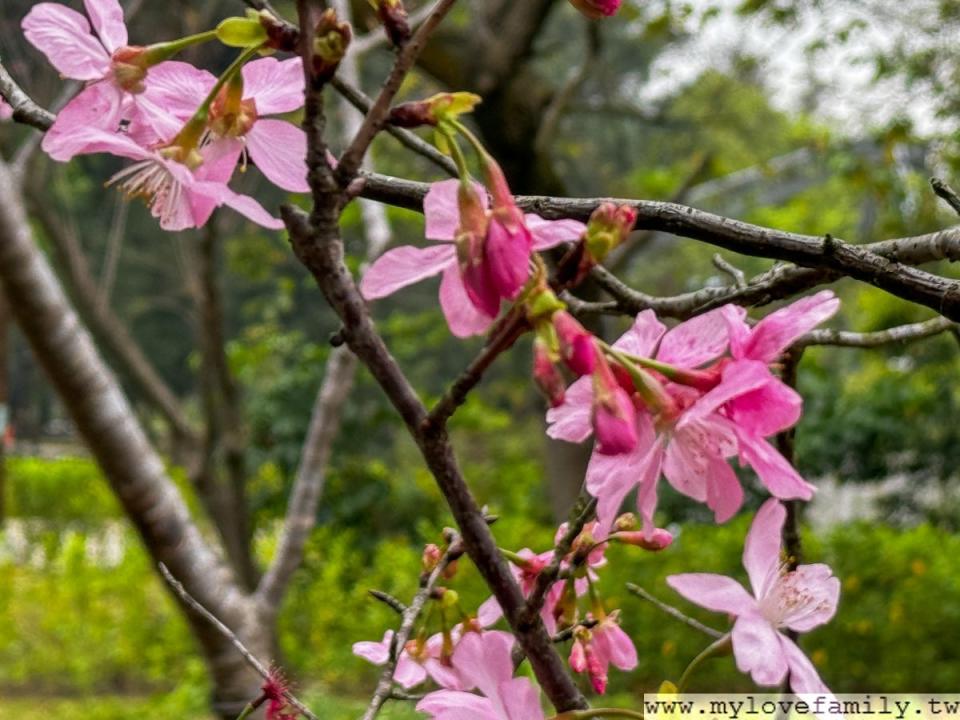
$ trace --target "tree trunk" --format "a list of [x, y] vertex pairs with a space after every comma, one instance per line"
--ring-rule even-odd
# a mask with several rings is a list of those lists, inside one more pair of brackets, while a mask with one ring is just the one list
[[[235, 577], [201, 535], [173, 481], [166, 475], [164, 464], [147, 439], [117, 381], [100, 356], [90, 336], [69, 303], [48, 262], [34, 242], [19, 189], [9, 167], [0, 160], [0, 283], [15, 319], [126, 512], [155, 562], [163, 562], [196, 600], [233, 629], [252, 651], [267, 659], [273, 646], [273, 626], [263, 622], [258, 603], [240, 589]], [[219, 632], [194, 615], [189, 620], [215, 683], [215, 709], [221, 717], [236, 717], [234, 709], [256, 696], [261, 680], [243, 664], [235, 649]]]

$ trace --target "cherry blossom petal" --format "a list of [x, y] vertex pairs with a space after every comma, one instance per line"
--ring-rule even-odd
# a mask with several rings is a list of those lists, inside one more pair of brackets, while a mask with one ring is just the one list
[[574, 242], [580, 239], [587, 227], [580, 221], [566, 219], [553, 221], [544, 219], [535, 214], [526, 214], [525, 219], [526, 225], [533, 237], [533, 250], [540, 251], [550, 249], [566, 242]]
[[97, 82], [85, 88], [59, 112], [53, 124], [45, 134], [41, 143], [42, 149], [53, 159], [62, 162], [68, 161], [76, 155], [102, 151], [97, 140], [90, 137], [89, 130], [96, 129], [112, 134], [116, 133], [122, 116], [123, 94], [116, 86], [108, 82]]
[[548, 424], [547, 435], [554, 439], [575, 443], [583, 442], [593, 433], [592, 420], [592, 401], [593, 393], [591, 377], [581, 377], [569, 386], [566, 391], [564, 403], [547, 411], [546, 420]]
[[394, 680], [405, 689], [409, 689], [423, 683], [427, 678], [427, 671], [420, 663], [415, 660], [405, 651], [402, 651], [398, 660], [394, 674]]
[[706, 494], [706, 502], [709, 508], [714, 511], [716, 523], [723, 523], [730, 519], [741, 507], [744, 495], [742, 487], [734, 471], [726, 460], [720, 457], [708, 455], [708, 464]]
[[[627, 494], [639, 483], [640, 489], [638, 499], [643, 501], [642, 515], [651, 519], [656, 505], [656, 483], [660, 473], [663, 455], [662, 444], [654, 439], [652, 423], [648, 414], [644, 413], [638, 417], [638, 444], [634, 451], [625, 455], [611, 456], [593, 452], [586, 473], [586, 489], [598, 500], [597, 521], [593, 534], [600, 536], [608, 534]], [[650, 500], [652, 487], [652, 506]]]
[[823, 682], [812, 663], [798, 646], [788, 637], [780, 634], [779, 639], [790, 671], [790, 684], [792, 692], [799, 694], [830, 694], [830, 691]]
[[786, 516], [786, 511], [783, 505], [775, 499], [769, 499], [758, 510], [745, 540], [743, 556], [743, 566], [747, 571], [755, 597], [759, 599], [765, 598], [779, 577], [781, 541], [781, 535]]
[[[218, 205], [226, 205], [253, 222], [268, 229], [279, 230], [284, 228], [283, 222], [269, 213], [260, 203], [250, 196], [239, 194], [221, 183], [200, 181], [194, 183], [188, 188], [192, 195], [209, 197], [215, 200]], [[197, 223], [197, 228], [205, 223]]]
[[482, 633], [467, 633], [457, 645], [452, 658], [453, 665], [471, 688], [476, 687], [489, 698], [497, 697], [500, 684], [511, 679], [513, 674], [512, 653], [515, 638], [509, 633], [495, 630]]
[[659, 342], [666, 332], [666, 326], [658, 320], [653, 310], [645, 310], [637, 315], [631, 328], [614, 343], [615, 348], [629, 354], [650, 358], [654, 357]]
[[302, 61], [299, 57], [280, 61], [274, 58], [264, 58], [245, 64], [242, 70], [244, 85], [244, 98], [251, 98], [255, 100], [257, 112], [259, 116], [282, 114], [296, 110], [304, 104], [304, 78]]
[[717, 358], [724, 353], [728, 345], [728, 333], [727, 326], [720, 308], [689, 319], [673, 328], [664, 335], [657, 356], [658, 360], [683, 368], [694, 368]]
[[121, 47], [126, 46], [128, 42], [128, 34], [124, 19], [123, 10], [118, 0], [84, 0], [84, 6], [95, 30], [107, 51], [111, 54]]
[[445, 690], [428, 693], [416, 706], [416, 711], [428, 714], [435, 720], [498, 720], [493, 705], [490, 700], [468, 692]]
[[795, 499], [810, 500], [815, 492], [815, 487], [804, 480], [788, 461], [767, 441], [752, 435], [737, 428], [737, 433], [741, 460], [752, 467], [763, 484], [774, 497], [781, 499]]
[[477, 611], [477, 619], [481, 626], [485, 628], [494, 624], [504, 615], [501, 607], [495, 596], [492, 596], [481, 604]]
[[431, 657], [424, 662], [424, 666], [429, 676], [441, 687], [451, 690], [465, 690], [464, 683], [456, 670], [445, 665], [437, 659]]
[[761, 387], [731, 400], [727, 406], [728, 414], [735, 424], [760, 437], [767, 437], [783, 431], [795, 425], [802, 413], [802, 397], [794, 390], [777, 378], [771, 377], [770, 381]]
[[306, 156], [307, 150], [307, 141], [305, 132], [287, 121], [268, 119], [259, 119], [245, 136], [248, 150], [253, 161], [261, 172], [275, 185], [290, 192], [307, 193], [310, 189], [307, 180]]
[[110, 70], [110, 55], [91, 33], [90, 24], [82, 14], [63, 5], [45, 2], [34, 5], [22, 21], [22, 27], [28, 41], [45, 55], [50, 63], [65, 77], [85, 81], [98, 80], [106, 77]]
[[731, 578], [725, 576], [707, 573], [688, 573], [668, 576], [666, 580], [667, 584], [689, 601], [710, 610], [738, 616], [757, 612], [757, 606], [753, 597], [737, 582]]
[[723, 368], [721, 382], [715, 387], [705, 394], [686, 412], [678, 423], [679, 428], [705, 419], [724, 404], [738, 397], [762, 388], [774, 378], [764, 363], [749, 360], [733, 361]]
[[383, 640], [379, 642], [365, 641], [354, 643], [352, 647], [353, 654], [366, 660], [375, 665], [383, 665], [388, 661], [389, 657], [390, 644], [393, 636], [393, 630], [388, 630], [384, 635]]
[[759, 686], [776, 686], [782, 682], [787, 672], [787, 657], [781, 645], [782, 636], [776, 632], [769, 622], [758, 613], [751, 612], [738, 616], [732, 632], [733, 648], [737, 666], [741, 672], [748, 673]]
[[829, 566], [820, 563], [797, 566], [796, 570], [782, 578], [777, 590], [782, 601], [783, 612], [780, 619], [783, 625], [797, 632], [807, 632], [830, 621], [836, 613], [840, 591], [840, 580], [834, 576]]
[[360, 284], [361, 293], [368, 301], [384, 297], [393, 293], [400, 289], [442, 272], [455, 262], [455, 249], [449, 245], [435, 245], [424, 248], [409, 246], [402, 246], [388, 251], [378, 258], [365, 272]]
[[742, 350], [744, 356], [767, 363], [772, 362], [796, 339], [834, 315], [839, 308], [840, 301], [831, 290], [824, 290], [814, 295], [803, 298], [770, 314], [759, 322], [753, 329]]
[[[226, 185], [235, 170], [243, 148], [242, 142], [235, 138], [222, 138], [214, 141], [205, 146], [201, 152], [203, 163], [194, 171], [194, 178], [203, 181], [209, 181]], [[192, 209], [194, 226], [199, 227], [205, 225], [216, 208], [221, 204], [217, 197], [205, 195], [193, 195], [192, 200]]]
[[529, 230], [522, 225], [510, 227], [494, 217], [489, 224], [485, 247], [485, 264], [491, 282], [499, 298], [515, 299], [528, 279], [532, 240]]
[[499, 687], [499, 699], [505, 712], [503, 720], [543, 720], [545, 716], [541, 707], [538, 693], [528, 678], [519, 677], [503, 682]]
[[[453, 240], [456, 235], [460, 222], [458, 195], [459, 180], [451, 179], [431, 184], [430, 188], [423, 201], [426, 225], [425, 232], [426, 239], [445, 241]], [[478, 183], [474, 183], [485, 209], [488, 207], [488, 196], [483, 186]]]
[[596, 652], [620, 670], [629, 671], [635, 669], [638, 663], [638, 656], [633, 642], [624, 630], [616, 622], [611, 621], [601, 623], [593, 632], [593, 641]]
[[453, 259], [444, 272], [441, 281], [439, 295], [441, 307], [451, 332], [457, 337], [464, 338], [484, 333], [492, 324], [495, 318], [479, 311], [469, 298], [461, 276], [455, 260], [455, 251], [452, 245], [439, 246], [449, 250]]
[[734, 304], [726, 304], [719, 309], [727, 326], [731, 354], [734, 358], [741, 359], [745, 357], [744, 347], [750, 336], [751, 329], [746, 320], [746, 309]]
[[165, 113], [183, 121], [189, 119], [196, 111], [216, 82], [216, 78], [210, 72], [195, 67], [189, 63], [178, 61], [166, 61], [150, 68], [145, 81], [145, 89], [138, 99], [148, 100], [151, 107], [161, 108]]

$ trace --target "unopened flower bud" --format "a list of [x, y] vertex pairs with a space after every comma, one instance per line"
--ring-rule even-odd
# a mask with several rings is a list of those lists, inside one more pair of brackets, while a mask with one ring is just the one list
[[564, 380], [555, 363], [556, 358], [542, 339], [538, 337], [534, 342], [533, 351], [533, 378], [538, 387], [548, 400], [551, 406], [555, 408], [563, 404], [565, 397], [565, 385]]
[[435, 569], [442, 556], [442, 553], [440, 549], [436, 544], [431, 543], [425, 546], [422, 556], [422, 569], [426, 572], [430, 572]]
[[316, 79], [321, 82], [328, 81], [334, 74], [340, 62], [343, 58], [352, 39], [352, 30], [349, 23], [340, 21], [335, 11], [331, 7], [322, 14], [315, 30], [313, 45], [313, 73]]
[[649, 533], [634, 530], [628, 531], [618, 531], [611, 536], [611, 539], [621, 543], [636, 546], [650, 551], [657, 552], [669, 547], [672, 543], [674, 538], [670, 532], [664, 529], [657, 528]]
[[457, 606], [459, 602], [459, 596], [456, 591], [446, 588], [440, 599], [440, 606], [445, 609], [449, 609]]
[[602, 203], [593, 213], [588, 223], [584, 241], [588, 252], [594, 262], [602, 262], [609, 252], [626, 240], [635, 225], [637, 217], [636, 209], [628, 205], [618, 206], [612, 203]]
[[424, 126], [435, 126], [446, 120], [455, 120], [461, 115], [472, 111], [476, 105], [481, 102], [481, 97], [472, 93], [464, 92], [441, 93], [423, 100], [402, 103], [392, 108], [387, 121], [392, 124], [401, 127], [412, 128]]
[[630, 396], [619, 384], [605, 358], [598, 356], [593, 377], [593, 401], [592, 420], [597, 442], [596, 447], [597, 452], [604, 455], [616, 455], [629, 453], [635, 449], [638, 442], [636, 410]]
[[266, 47], [276, 50], [288, 52], [296, 52], [300, 34], [295, 26], [280, 20], [267, 10], [262, 10], [256, 15], [267, 35]]
[[570, 0], [571, 4], [583, 14], [591, 19], [595, 19], [616, 14], [622, 4], [622, 0]]
[[401, 0], [374, 0], [378, 16], [383, 24], [390, 42], [396, 47], [401, 47], [410, 39], [411, 35], [407, 12]]
[[573, 644], [569, 657], [569, 665], [574, 672], [579, 674], [585, 672], [587, 667], [586, 654], [584, 644], [578, 637]]
[[561, 356], [571, 371], [579, 375], [586, 375], [592, 373], [597, 361], [597, 352], [594, 337], [571, 315], [565, 311], [559, 311], [554, 314], [552, 319], [559, 341]]
[[261, 22], [259, 14], [255, 12], [247, 17], [231, 17], [224, 20], [216, 27], [216, 38], [223, 44], [231, 47], [246, 48], [258, 47], [267, 42], [268, 38], [267, 30]]

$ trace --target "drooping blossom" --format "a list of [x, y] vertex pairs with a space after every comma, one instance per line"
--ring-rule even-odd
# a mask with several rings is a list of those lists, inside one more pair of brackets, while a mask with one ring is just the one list
[[611, 16], [616, 14], [622, 4], [622, 0], [570, 0], [571, 4], [583, 14], [590, 18], [595, 19], [606, 16]]
[[[450, 663], [450, 656], [444, 657], [444, 638], [442, 633], [437, 633], [423, 641], [415, 639], [409, 641], [400, 652], [393, 679], [407, 690], [424, 682], [430, 676], [439, 686], [453, 690], [468, 689], [468, 685]], [[354, 654], [376, 665], [383, 665], [388, 661], [394, 633], [389, 629], [380, 642], [365, 641], [354, 643], [352, 650]], [[455, 628], [450, 635], [452, 646], [448, 648], [448, 652], [459, 644], [460, 636], [459, 629]]]
[[66, 161], [84, 150], [83, 137], [77, 131], [84, 128], [94, 128], [112, 132], [117, 130], [122, 120], [144, 122], [149, 125], [163, 122], [167, 111], [153, 103], [144, 95], [147, 66], [143, 56], [146, 48], [128, 45], [128, 34], [119, 0], [83, 0], [89, 20], [82, 14], [61, 4], [45, 2], [34, 5], [21, 23], [27, 40], [43, 53], [62, 76], [87, 83], [86, 87], [60, 111], [54, 123], [44, 136], [41, 147], [55, 160]]
[[[792, 426], [800, 416], [800, 397], [771, 373], [767, 363], [785, 347], [768, 338], [777, 337], [788, 343], [797, 337], [781, 330], [784, 323], [797, 322], [801, 334], [837, 308], [830, 292], [815, 302], [805, 302], [783, 319], [782, 315], [760, 328], [756, 346], [767, 349], [749, 358], [742, 349], [750, 347], [745, 339], [738, 344], [733, 357], [725, 357], [732, 326], [738, 322], [746, 328], [743, 309], [728, 305], [687, 321], [668, 331], [650, 310], [638, 315], [632, 328], [614, 344], [614, 348], [627, 355], [654, 360], [680, 383], [661, 377], [656, 386], [661, 391], [653, 406], [644, 406], [636, 413], [638, 442], [632, 452], [613, 456], [594, 450], [587, 473], [587, 488], [598, 500], [598, 519], [603, 530], [609, 529], [628, 491], [639, 486], [637, 502], [646, 533], [652, 533], [658, 480], [661, 472], [676, 490], [712, 508], [719, 523], [729, 519], [742, 504], [743, 490], [728, 460], [734, 456], [754, 469], [761, 481], [776, 498], [787, 499], [810, 499], [814, 490], [765, 438]], [[583, 442], [595, 430], [592, 421], [594, 387], [584, 378], [568, 387], [564, 404], [547, 412], [549, 436], [573, 442]]]
[[598, 624], [591, 628], [580, 628], [576, 633], [569, 660], [571, 667], [575, 672], [588, 674], [595, 692], [604, 695], [608, 680], [608, 669], [611, 664], [623, 671], [630, 671], [636, 668], [638, 659], [635, 646], [630, 638], [619, 625], [619, 611], [614, 611], [600, 620]]
[[[424, 201], [426, 237], [438, 243], [424, 248], [404, 246], [390, 250], [371, 265], [363, 276], [360, 287], [365, 299], [372, 300], [387, 296], [402, 288], [441, 273], [440, 304], [453, 335], [464, 337], [484, 333], [493, 322], [497, 311], [488, 302], [481, 308], [469, 291], [458, 258], [456, 240], [461, 224], [458, 196], [459, 180], [447, 180], [433, 184]], [[528, 213], [523, 220], [532, 237], [532, 250], [544, 250], [579, 238], [584, 229], [584, 224], [571, 220], [549, 221]], [[488, 212], [488, 200], [481, 186], [474, 184], [484, 212]], [[522, 273], [529, 272], [524, 260]], [[506, 278], [510, 274], [504, 267], [503, 274]]]
[[222, 158], [210, 157], [201, 158], [198, 150], [187, 150], [176, 145], [152, 149], [144, 148], [126, 135], [89, 128], [80, 133], [90, 151], [107, 153], [138, 161], [114, 175], [108, 183], [117, 185], [127, 196], [143, 198], [163, 229], [172, 231], [203, 226], [215, 208], [225, 204], [252, 221], [269, 229], [280, 229], [284, 226], [279, 219], [272, 217], [254, 198], [234, 192], [224, 182], [209, 179], [201, 171], [208, 172], [224, 164]]
[[[295, 57], [281, 62], [273, 58], [263, 58], [244, 65], [239, 76], [224, 86], [210, 106], [205, 146], [211, 144], [213, 154], [222, 158], [227, 167], [236, 167], [241, 157], [248, 155], [260, 171], [275, 185], [291, 192], [308, 192], [306, 161], [307, 143], [305, 133], [290, 122], [269, 117], [294, 111], [304, 104], [304, 79], [301, 60]], [[164, 74], [154, 82], [152, 73], [146, 94], [154, 104], [161, 106], [182, 122], [191, 117], [214, 86], [216, 78], [207, 71], [182, 72], [177, 78]]]
[[703, 573], [684, 574], [669, 576], [666, 581], [671, 587], [692, 602], [713, 611], [726, 613], [736, 618], [732, 632], [733, 650], [738, 669], [751, 675], [754, 681], [760, 686], [779, 686], [789, 671], [791, 690], [796, 693], [830, 693], [813, 665], [796, 643], [781, 631], [807, 632], [827, 622], [835, 615], [841, 584], [826, 564], [799, 565], [794, 571], [787, 570], [781, 559], [781, 533], [786, 517], [785, 508], [776, 499], [770, 499], [758, 511], [745, 542], [743, 564], [748, 573], [753, 594], [748, 593], [737, 581], [725, 576]]
[[453, 665], [462, 677], [470, 679], [470, 688], [476, 687], [482, 694], [451, 690], [442, 690], [430, 693], [417, 704], [416, 709], [436, 720], [545, 720], [537, 692], [528, 678], [513, 678], [512, 648], [515, 640], [508, 632], [489, 631], [482, 634], [468, 633], [457, 646], [453, 656]]

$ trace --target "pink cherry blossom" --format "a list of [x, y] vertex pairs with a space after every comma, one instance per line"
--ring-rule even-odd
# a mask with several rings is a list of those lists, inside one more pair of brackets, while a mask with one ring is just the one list
[[571, 667], [575, 672], [588, 674], [595, 691], [599, 694], [605, 694], [608, 678], [608, 669], [611, 664], [621, 670], [628, 671], [635, 669], [638, 663], [636, 649], [632, 641], [619, 625], [619, 611], [615, 611], [605, 617], [591, 629], [579, 632], [571, 649], [570, 662]]
[[508, 632], [489, 631], [482, 634], [468, 633], [457, 646], [453, 656], [453, 666], [462, 677], [468, 678], [482, 695], [461, 691], [443, 690], [427, 694], [415, 708], [437, 720], [545, 720], [536, 689], [527, 678], [513, 678], [512, 648], [515, 640]]
[[0, 121], [5, 121], [11, 119], [13, 115], [13, 108], [2, 98], [0, 98]]
[[127, 196], [143, 198], [163, 229], [172, 231], [201, 226], [208, 220], [214, 208], [224, 205], [230, 207], [254, 222], [270, 229], [280, 229], [284, 226], [279, 219], [272, 217], [254, 198], [236, 193], [226, 186], [225, 182], [209, 179], [211, 175], [223, 174], [218, 168], [224, 164], [223, 159], [209, 156], [194, 169], [175, 159], [175, 148], [146, 149], [124, 134], [110, 133], [92, 128], [77, 132], [91, 152], [104, 152], [138, 161], [112, 177], [109, 184], [116, 184]]
[[[742, 504], [743, 491], [728, 459], [737, 455], [741, 463], [750, 466], [773, 495], [782, 499], [810, 499], [814, 490], [765, 438], [790, 426], [799, 418], [800, 397], [771, 373], [765, 362], [741, 356], [732, 360], [722, 357], [728, 345], [729, 329], [735, 322], [743, 323], [744, 309], [727, 305], [687, 321], [668, 331], [650, 310], [639, 314], [632, 328], [613, 345], [627, 355], [654, 359], [680, 370], [700, 387], [666, 382], [662, 407], [641, 409], [636, 415], [637, 443], [631, 452], [611, 457], [596, 447], [587, 470], [587, 488], [598, 500], [598, 517], [601, 528], [608, 531], [627, 493], [638, 486], [637, 507], [648, 535], [654, 531], [653, 517], [657, 502], [657, 481], [662, 473], [676, 490], [712, 508], [719, 523], [728, 520]], [[595, 389], [583, 378], [568, 387], [564, 404], [547, 412], [548, 436], [573, 442], [583, 442], [594, 430], [591, 419]], [[717, 360], [708, 373], [697, 368]]]
[[759, 686], [780, 686], [789, 671], [791, 688], [796, 693], [830, 693], [813, 665], [794, 642], [780, 631], [807, 632], [829, 621], [835, 615], [841, 584], [825, 564], [802, 565], [788, 572], [781, 562], [781, 533], [786, 517], [786, 510], [776, 499], [766, 501], [758, 512], [746, 539], [743, 560], [753, 591], [752, 597], [736, 580], [724, 576], [701, 573], [673, 575], [667, 578], [667, 583], [688, 600], [713, 611], [726, 613], [736, 618], [732, 632], [733, 649], [738, 669], [749, 674]]
[[[468, 685], [451, 665], [443, 661], [443, 635], [438, 632], [422, 643], [412, 639], [400, 652], [393, 678], [398, 684], [407, 689], [414, 687], [424, 682], [428, 676], [441, 687], [453, 690], [468, 689]], [[394, 633], [389, 629], [380, 642], [365, 641], [354, 643], [352, 650], [354, 654], [376, 665], [383, 665], [388, 661]], [[460, 630], [455, 629], [450, 637], [456, 646]]]
[[117, 130], [122, 120], [137, 120], [149, 125], [165, 123], [166, 111], [143, 95], [147, 70], [137, 62], [144, 48], [127, 46], [128, 37], [119, 0], [83, 0], [88, 17], [63, 5], [45, 2], [34, 5], [21, 23], [26, 37], [64, 77], [86, 82], [87, 86], [60, 111], [54, 123], [44, 136], [41, 147], [55, 160], [66, 161], [85, 150], [81, 137], [76, 131], [83, 128], [94, 128], [112, 132]]
[[[368, 268], [361, 281], [360, 288], [365, 298], [371, 300], [387, 296], [402, 288], [432, 276], [442, 274], [440, 289], [440, 304], [452, 333], [460, 338], [484, 333], [493, 322], [496, 314], [479, 308], [470, 298], [459, 265], [456, 246], [453, 241], [460, 225], [458, 198], [459, 180], [447, 180], [433, 184], [424, 201], [427, 238], [438, 243], [424, 248], [403, 246], [390, 250], [379, 258]], [[579, 238], [584, 229], [583, 223], [570, 220], [548, 221], [529, 213], [524, 219], [533, 239], [533, 250], [544, 250]], [[476, 186], [486, 205], [486, 197], [480, 185]]]

